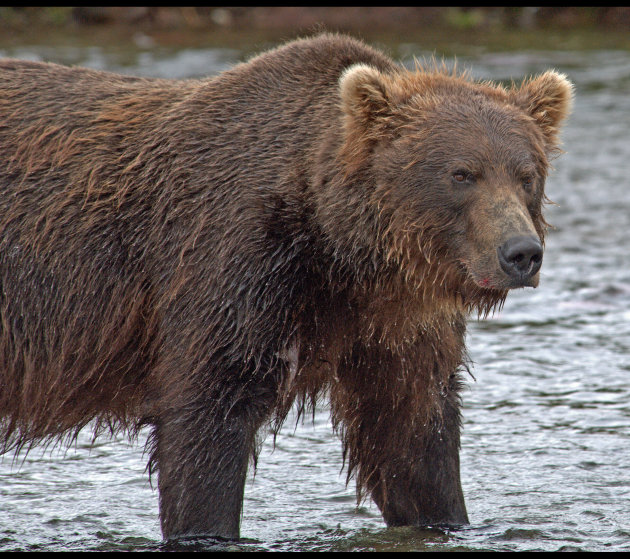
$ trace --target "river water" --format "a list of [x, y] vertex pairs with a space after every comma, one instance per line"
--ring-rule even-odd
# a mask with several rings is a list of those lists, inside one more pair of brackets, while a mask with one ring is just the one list
[[[211, 541], [182, 542], [180, 548], [217, 550], [370, 550], [617, 551], [630, 549], [630, 110], [630, 53], [622, 50], [486, 52], [462, 50], [457, 63], [470, 68], [475, 77], [507, 80], [553, 68], [565, 72], [576, 85], [575, 109], [563, 137], [566, 154], [556, 161], [546, 189], [555, 204], [547, 208], [547, 218], [555, 227], [548, 236], [540, 287], [511, 293], [502, 311], [482, 322], [471, 321], [467, 340], [474, 365], [464, 397], [461, 472], [471, 526], [457, 531], [386, 528], [374, 503], [356, 506], [353, 481], [346, 488], [339, 442], [332, 434], [326, 408], [298, 425], [289, 419], [273, 445], [270, 437], [262, 448], [256, 473], [247, 480], [241, 542], [227, 545]], [[0, 550], [169, 550], [175, 547], [161, 543], [156, 489], [149, 484], [143, 447], [146, 431], [135, 441], [99, 439], [93, 445], [88, 431], [70, 448], [35, 449], [26, 455], [6, 456], [0, 463]], [[42, 46], [0, 47], [0, 55], [54, 61], [151, 76], [176, 77], [210, 75], [231, 66], [245, 55], [235, 48], [165, 49], [146, 44], [132, 51], [111, 47]], [[413, 43], [392, 45], [394, 55], [406, 61], [429, 54]]]

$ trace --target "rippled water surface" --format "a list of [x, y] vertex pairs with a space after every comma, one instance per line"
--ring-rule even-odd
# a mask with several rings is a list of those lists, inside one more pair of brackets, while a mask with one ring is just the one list
[[[461, 475], [471, 523], [465, 530], [449, 532], [413, 529], [386, 529], [375, 504], [356, 505], [353, 482], [346, 488], [339, 442], [332, 434], [326, 409], [299, 425], [289, 420], [275, 442], [267, 440], [261, 452], [255, 477], [248, 478], [242, 525], [243, 542], [228, 545], [210, 541], [183, 542], [187, 549], [306, 550], [630, 550], [630, 165], [630, 53], [621, 51], [561, 52], [531, 52], [458, 55], [459, 63], [470, 67], [476, 77], [510, 80], [555, 66], [577, 84], [575, 110], [564, 135], [565, 153], [547, 183], [547, 193], [557, 205], [547, 207], [547, 218], [556, 228], [549, 233], [540, 288], [512, 293], [501, 313], [483, 322], [471, 322], [468, 338], [474, 374], [464, 395]], [[143, 452], [144, 432], [134, 446], [123, 440], [99, 440], [92, 446], [90, 434], [85, 432], [71, 449], [36, 449], [15, 459], [7, 455], [0, 463], [0, 550], [148, 550], [173, 549], [160, 541], [156, 490], [149, 485]], [[49, 60], [146, 75], [177, 77], [206, 75], [224, 70], [243, 56], [234, 49], [139, 49], [131, 54], [113, 48], [0, 48], [0, 55]], [[397, 46], [399, 57], [427, 55], [411, 43]]]

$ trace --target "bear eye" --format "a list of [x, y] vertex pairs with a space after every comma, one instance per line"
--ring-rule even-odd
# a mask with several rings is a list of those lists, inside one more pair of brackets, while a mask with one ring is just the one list
[[521, 179], [522, 185], [524, 189], [528, 192], [532, 190], [534, 183], [534, 179], [531, 175], [527, 175]]
[[452, 175], [452, 179], [454, 183], [459, 184], [472, 184], [476, 182], [476, 179], [473, 173], [465, 170], [457, 170]]

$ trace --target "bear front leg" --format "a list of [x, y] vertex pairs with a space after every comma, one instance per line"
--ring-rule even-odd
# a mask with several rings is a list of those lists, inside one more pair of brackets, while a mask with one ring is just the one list
[[460, 424], [459, 373], [441, 374], [437, 366], [419, 371], [409, 370], [407, 359], [401, 359], [391, 353], [373, 350], [357, 352], [355, 347], [354, 355], [338, 371], [338, 382], [331, 392], [334, 425], [341, 431], [344, 447], [344, 457], [348, 461], [349, 475], [355, 475], [359, 496], [369, 492], [381, 511], [387, 526], [463, 525], [468, 523], [459, 470]]
[[158, 484], [160, 499], [160, 519], [164, 538], [195, 535], [235, 539], [239, 538], [244, 487], [249, 461], [254, 455], [256, 432], [268, 413], [267, 403], [276, 395], [262, 389], [254, 396], [242, 387], [230, 386], [218, 391], [213, 397], [198, 398], [183, 405], [175, 405], [157, 421], [153, 435], [151, 463], [158, 471]]
[[193, 419], [180, 416], [156, 427], [156, 453], [153, 459], [157, 468], [162, 533], [165, 538], [187, 535], [217, 536], [228, 539], [239, 538], [243, 494], [248, 462], [252, 451], [254, 435], [249, 427], [237, 419], [233, 419], [224, 425], [216, 425], [217, 418], [206, 418], [207, 424], [202, 424], [203, 416]]
[[[412, 443], [408, 451], [403, 454], [403, 464], [395, 458], [383, 465], [379, 479], [371, 491], [373, 498], [379, 507], [388, 526], [420, 525], [443, 525], [454, 526], [469, 524], [460, 478], [459, 450], [460, 446], [460, 423], [459, 400], [456, 390], [451, 387], [446, 395], [443, 395], [442, 407]], [[452, 375], [453, 384], [457, 384], [456, 375]]]

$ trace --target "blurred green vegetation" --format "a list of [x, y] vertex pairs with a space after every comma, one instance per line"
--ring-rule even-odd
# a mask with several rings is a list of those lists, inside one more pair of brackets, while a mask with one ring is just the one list
[[0, 7], [0, 44], [39, 37], [39, 41], [54, 41], [55, 36], [82, 35], [126, 41], [140, 33], [148, 35], [159, 43], [240, 43], [244, 37], [251, 39], [283, 40], [325, 29], [353, 33], [368, 39], [393, 37], [400, 41], [406, 40], [439, 46], [448, 44], [516, 49], [529, 47], [546, 48], [630, 48], [630, 7], [355, 7], [289, 7], [285, 6], [253, 7], [115, 7], [82, 6], [78, 7]]
[[36, 25], [66, 26], [119, 25], [138, 25], [162, 29], [180, 27], [205, 28], [228, 27], [239, 31], [245, 28], [270, 29], [292, 29], [320, 24], [348, 31], [375, 29], [407, 29], [420, 25], [438, 25], [455, 30], [490, 28], [560, 28], [593, 27], [605, 29], [630, 30], [630, 7], [382, 7], [288, 7], [284, 6], [256, 7], [138, 7], [106, 7], [82, 6], [78, 7], [0, 7], [0, 27], [18, 29]]

